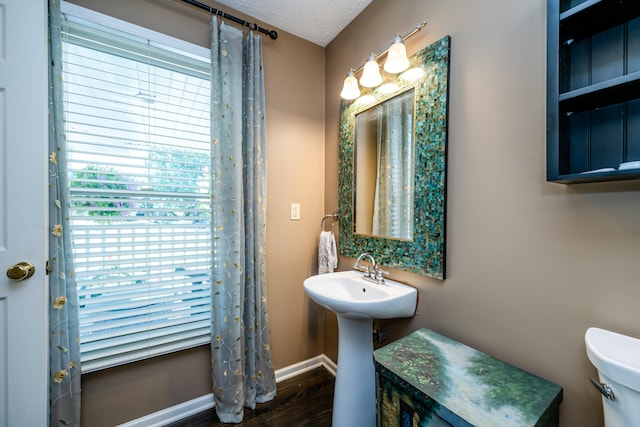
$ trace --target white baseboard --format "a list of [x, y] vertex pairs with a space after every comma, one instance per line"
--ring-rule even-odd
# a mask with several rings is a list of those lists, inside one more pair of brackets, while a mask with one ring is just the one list
[[[160, 427], [180, 420], [210, 409], [215, 406], [212, 393], [191, 400], [162, 410], [128, 422], [120, 425], [117, 427]], [[275, 371], [276, 382], [280, 382], [320, 367], [325, 367], [331, 374], [335, 376], [337, 372], [337, 365], [329, 358], [323, 354], [312, 358], [280, 369]]]
[[275, 371], [276, 381], [279, 382], [296, 376], [320, 367], [325, 367], [331, 374], [335, 376], [337, 372], [337, 365], [329, 358], [323, 354], [315, 357]]
[[207, 410], [214, 407], [213, 393], [211, 393], [162, 410], [128, 422], [120, 425], [117, 427], [160, 427], [180, 420]]

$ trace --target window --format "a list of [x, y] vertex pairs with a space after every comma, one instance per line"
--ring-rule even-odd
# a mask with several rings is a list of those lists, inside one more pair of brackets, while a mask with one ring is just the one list
[[70, 216], [79, 298], [82, 368], [86, 372], [210, 342], [210, 275], [211, 257], [210, 204], [210, 124], [209, 111], [210, 85], [208, 60], [134, 36], [67, 17], [63, 31], [63, 55], [65, 110], [71, 201]]

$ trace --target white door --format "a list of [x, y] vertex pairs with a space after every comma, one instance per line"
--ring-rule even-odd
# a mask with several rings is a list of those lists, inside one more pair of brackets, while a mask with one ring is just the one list
[[[45, 274], [47, 247], [46, 205], [47, 187], [47, 4], [47, 0], [0, 0], [0, 427], [43, 426], [48, 425], [48, 366], [47, 281]], [[8, 269], [18, 262], [28, 262], [35, 266], [35, 275], [22, 281], [10, 280], [7, 276]]]

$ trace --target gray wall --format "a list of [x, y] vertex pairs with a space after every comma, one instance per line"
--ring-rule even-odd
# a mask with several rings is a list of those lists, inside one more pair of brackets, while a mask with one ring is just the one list
[[[591, 427], [602, 426], [601, 401], [587, 379], [597, 374], [585, 355], [584, 334], [588, 327], [596, 326], [640, 337], [640, 183], [587, 184], [570, 186], [546, 182], [545, 126], [546, 78], [546, 0], [375, 0], [326, 50], [326, 154], [325, 205], [327, 212], [337, 207], [337, 180], [339, 96], [342, 81], [349, 68], [362, 64], [371, 50], [375, 51], [389, 43], [395, 33], [402, 33], [426, 18], [430, 24], [407, 43], [410, 54], [448, 34], [452, 37], [450, 86], [447, 241], [447, 279], [443, 282], [395, 271], [391, 276], [417, 285], [420, 291], [417, 315], [410, 321], [385, 322], [392, 340], [421, 327], [428, 327], [552, 381], [564, 387], [564, 401], [561, 407], [561, 426]], [[335, 320], [327, 318], [325, 351], [335, 358]]]

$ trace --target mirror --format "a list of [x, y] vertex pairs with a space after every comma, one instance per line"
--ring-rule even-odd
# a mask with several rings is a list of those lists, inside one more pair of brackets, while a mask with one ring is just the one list
[[375, 88], [362, 90], [362, 97], [352, 101], [343, 100], [341, 104], [339, 164], [339, 203], [340, 223], [339, 254], [355, 258], [363, 252], [371, 252], [382, 266], [409, 271], [442, 280], [445, 276], [446, 167], [450, 38], [447, 36], [411, 56], [409, 69], [397, 76], [382, 72], [383, 83]]
[[411, 240], [413, 235], [414, 121], [414, 87], [361, 112], [355, 116], [354, 180], [354, 221], [355, 233], [385, 238], [394, 238]]

